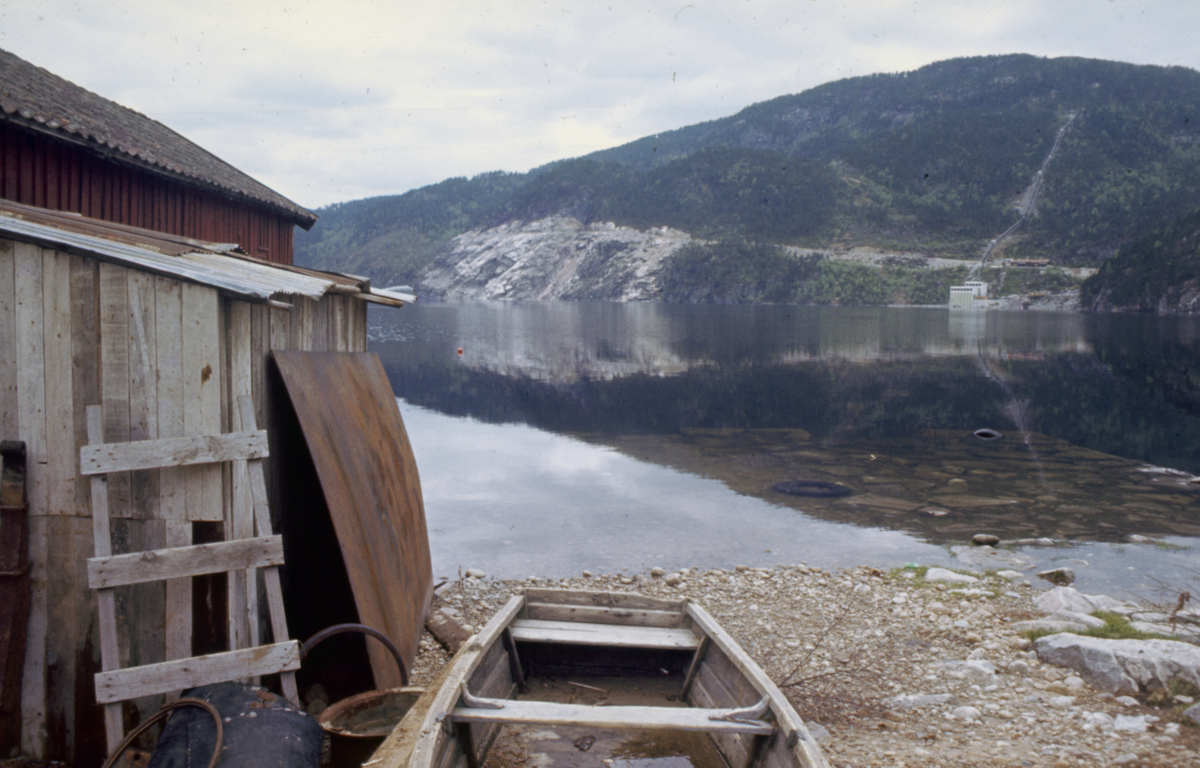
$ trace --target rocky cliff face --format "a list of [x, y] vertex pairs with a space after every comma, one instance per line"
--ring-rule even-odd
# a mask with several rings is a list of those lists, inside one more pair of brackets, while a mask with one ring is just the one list
[[585, 225], [577, 219], [562, 215], [529, 222], [512, 221], [494, 228], [470, 231], [454, 238], [426, 270], [419, 286], [420, 294], [445, 299], [504, 299], [641, 301], [657, 298], [660, 292], [659, 274], [665, 259], [692, 240], [687, 233], [662, 227], [644, 232], [607, 223]]

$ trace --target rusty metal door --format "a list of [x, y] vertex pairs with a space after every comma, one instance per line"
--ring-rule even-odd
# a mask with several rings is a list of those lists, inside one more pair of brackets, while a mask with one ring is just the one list
[[[417, 467], [396, 400], [378, 357], [368, 353], [278, 351], [272, 352], [315, 467], [349, 579], [360, 622], [385, 633], [399, 649], [410, 670], [432, 598], [432, 575], [429, 543]], [[374, 643], [367, 645], [377, 688], [401, 686], [400, 673], [386, 648]]]

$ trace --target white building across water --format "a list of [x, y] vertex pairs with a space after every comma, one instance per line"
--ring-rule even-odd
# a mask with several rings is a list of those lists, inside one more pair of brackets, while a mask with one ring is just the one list
[[968, 281], [963, 285], [950, 287], [949, 307], [953, 309], [958, 308], [975, 308], [983, 305], [979, 303], [987, 300], [988, 294], [988, 283], [981, 281]]

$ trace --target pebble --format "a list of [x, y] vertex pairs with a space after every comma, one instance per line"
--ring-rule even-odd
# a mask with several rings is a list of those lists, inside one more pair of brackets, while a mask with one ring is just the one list
[[1145, 732], [1148, 724], [1146, 716], [1134, 716], [1119, 714], [1114, 718], [1113, 730], [1136, 732], [1140, 733]]
[[[832, 768], [915, 765], [930, 768], [978, 766], [1105, 766], [1121, 756], [1135, 755], [1132, 765], [1200, 768], [1200, 728], [1178, 726], [1186, 701], [1156, 713], [1133, 698], [1099, 694], [1073, 672], [1040, 663], [1014, 624], [1039, 613], [1031, 599], [1044, 593], [1025, 587], [1005, 595], [1006, 578], [980, 574], [978, 587], [957, 595], [947, 585], [929, 582], [911, 570], [891, 576], [876, 568], [829, 570], [806, 565], [769, 568], [736, 567], [657, 574], [651, 568], [637, 577], [619, 574], [548, 580], [553, 587], [636, 592], [650, 597], [689, 598], [706, 608], [777, 683], [794, 672], [803, 685], [785, 687]], [[464, 621], [481, 627], [495, 606], [503, 605], [518, 583], [466, 578], [462, 594], [457, 588], [440, 595], [434, 607], [461, 606]], [[430, 684], [449, 656], [438, 643], [422, 639], [412, 674], [414, 684]], [[1200, 706], [1191, 705], [1200, 721]]]
[[1075, 698], [1071, 696], [1063, 695], [1051, 697], [1046, 703], [1053, 708], [1063, 710], [1068, 709], [1075, 704]]

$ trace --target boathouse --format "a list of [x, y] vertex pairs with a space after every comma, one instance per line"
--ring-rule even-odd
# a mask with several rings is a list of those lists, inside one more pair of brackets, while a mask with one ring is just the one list
[[156, 121], [69, 82], [6, 51], [0, 50], [0, 198], [28, 205], [77, 213], [88, 217], [215, 243], [234, 243], [246, 253], [272, 262], [292, 264], [294, 226], [310, 229], [318, 217]]
[[[80, 471], [80, 448], [87, 444], [87, 407], [102, 405], [105, 443], [238, 431], [238, 396], [251, 395], [258, 425], [267, 427], [276, 453], [271, 354], [280, 350], [361, 352], [365, 350], [368, 303], [398, 307], [412, 298], [373, 289], [365, 279], [292, 267], [293, 227], [311, 227], [316, 216], [204, 151], [168, 128], [0, 50], [0, 439], [24, 441], [27, 450], [28, 560], [19, 570], [29, 585], [29, 610], [24, 626], [3, 628], [25, 641], [19, 675], [0, 679], [4, 703], [19, 689], [19, 700], [0, 708], [0, 754], [63, 760], [81, 768], [100, 765], [105, 753], [104, 720], [92, 686], [100, 656], [95, 593], [88, 587], [87, 560], [93, 553], [90, 485]], [[184, 545], [222, 538], [237, 491], [227, 469], [123, 472], [107, 484], [114, 534], [131, 550]], [[212, 602], [222, 602], [220, 583], [181, 578], [163, 591], [134, 593], [116, 606], [127, 627], [119, 637], [122, 664], [139, 664], [186, 657], [226, 644], [224, 617], [213, 619]], [[286, 469], [266, 464], [273, 512], [287, 482]], [[158, 702], [139, 701], [125, 716], [134, 723], [152, 713]]]

